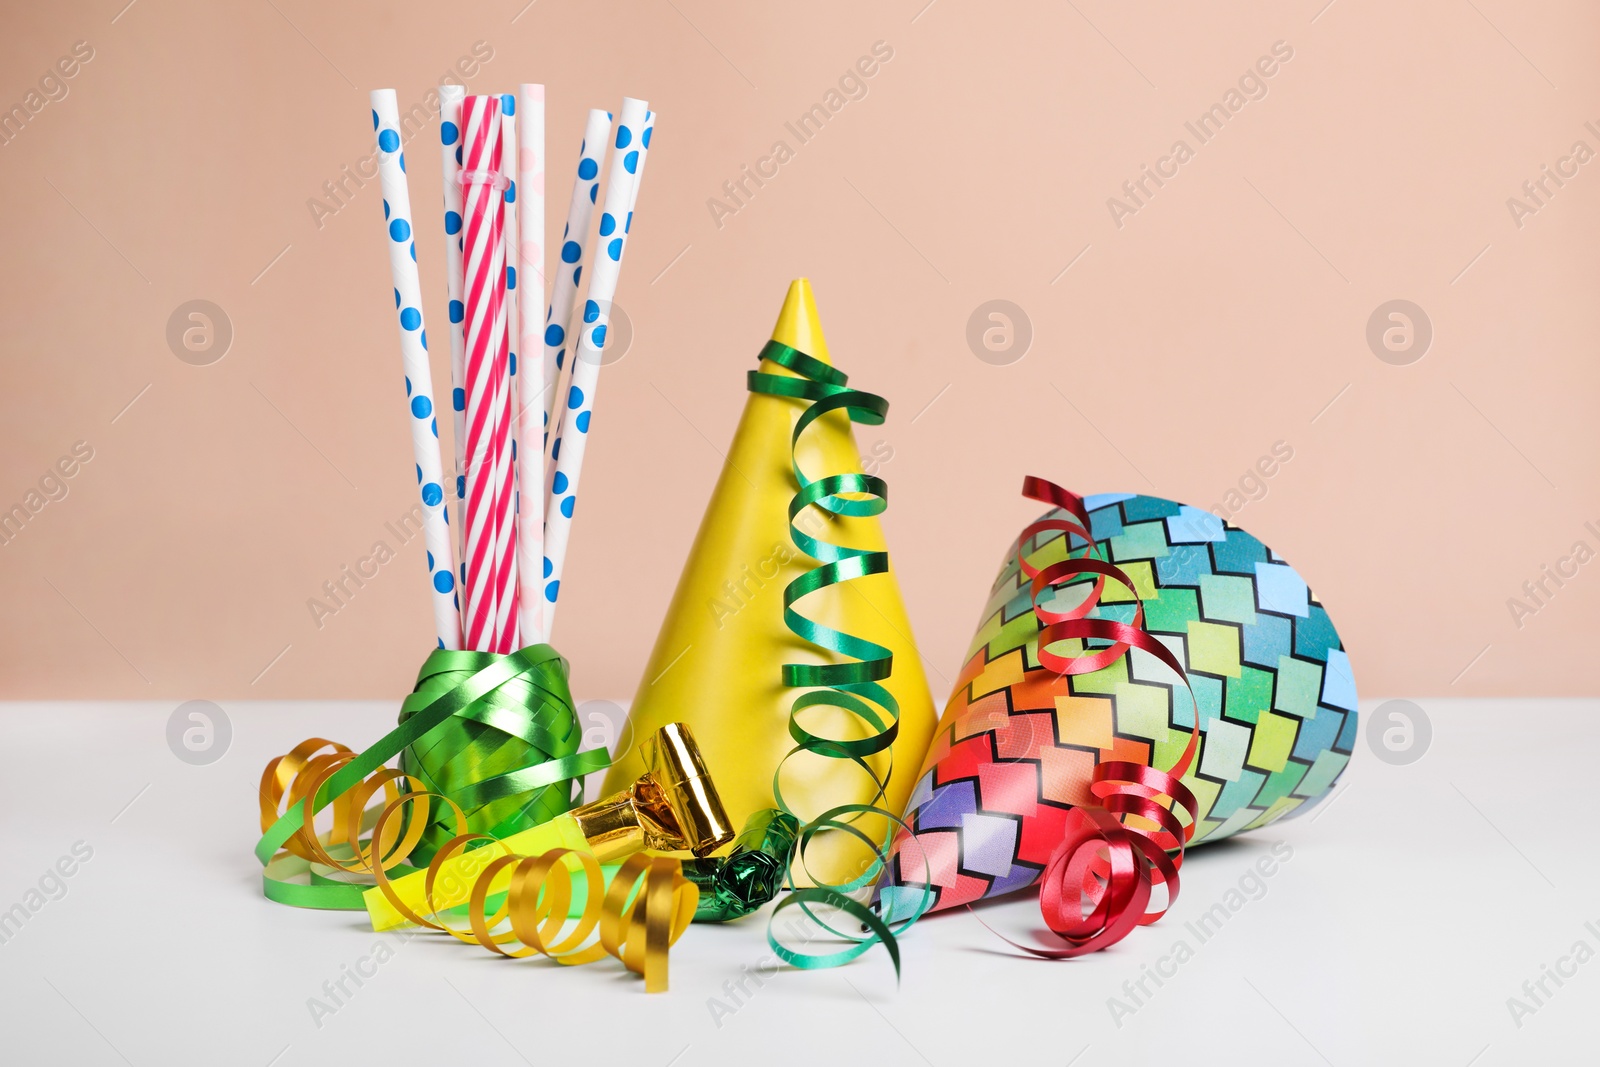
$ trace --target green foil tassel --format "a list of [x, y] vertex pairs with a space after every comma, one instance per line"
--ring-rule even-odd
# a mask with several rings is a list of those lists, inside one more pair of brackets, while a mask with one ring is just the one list
[[725, 857], [682, 861], [683, 875], [700, 889], [700, 897], [694, 918], [694, 922], [724, 922], [744, 917], [773, 899], [782, 888], [799, 836], [798, 822], [793, 816], [775, 809], [762, 809], [751, 814], [737, 838], [729, 855]]

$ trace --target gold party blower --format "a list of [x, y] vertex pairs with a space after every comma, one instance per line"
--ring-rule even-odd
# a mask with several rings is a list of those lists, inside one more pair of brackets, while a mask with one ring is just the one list
[[[536, 856], [557, 848], [592, 853], [600, 863], [614, 863], [639, 851], [688, 852], [703, 858], [734, 839], [734, 830], [687, 723], [672, 722], [655, 731], [637, 749], [645, 769], [627, 788], [502, 840], [499, 848], [491, 845], [456, 854], [438, 865], [431, 900], [427, 891], [427, 871], [420, 870], [390, 882], [390, 889], [409, 910], [424, 916], [469, 902], [478, 876], [495, 859], [506, 854]], [[408, 921], [380, 887], [372, 887], [362, 895], [374, 928], [380, 931], [406, 925]], [[487, 891], [491, 894], [505, 891], [511, 879], [511, 867], [500, 870]]]

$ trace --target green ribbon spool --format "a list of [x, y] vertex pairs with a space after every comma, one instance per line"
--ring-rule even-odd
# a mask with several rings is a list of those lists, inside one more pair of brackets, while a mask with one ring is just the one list
[[[403, 702], [398, 727], [333, 774], [310, 802], [292, 805], [261, 837], [254, 852], [264, 867], [263, 892], [269, 899], [301, 907], [362, 910], [367, 881], [325, 877], [312, 870], [308, 885], [298, 882], [310, 866], [298, 856], [277, 853], [311, 816], [399, 755], [401, 770], [457, 802], [467, 815], [470, 831], [502, 837], [539, 824], [574, 807], [581, 777], [610, 765], [605, 749], [578, 752], [581, 736], [568, 686], [566, 661], [551, 646], [539, 643], [508, 654], [435, 649], [423, 663], [414, 692]], [[457, 831], [449, 817], [431, 820], [408, 865], [390, 871], [396, 877], [426, 862]]]
[[[603, 749], [579, 755], [581, 734], [568, 685], [567, 662], [546, 645], [532, 647], [548, 650], [533, 665], [455, 712], [439, 726], [401, 752], [399, 769], [421, 781], [427, 789], [454, 799], [466, 813], [470, 831], [502, 839], [569, 811], [578, 800], [574, 787], [585, 773], [610, 765]], [[439, 695], [449, 693], [500, 657], [491, 653], [437, 650], [425, 661], [413, 693], [402, 702], [400, 725], [427, 709]], [[428, 826], [410, 862], [421, 867], [457, 832], [446, 812]]]

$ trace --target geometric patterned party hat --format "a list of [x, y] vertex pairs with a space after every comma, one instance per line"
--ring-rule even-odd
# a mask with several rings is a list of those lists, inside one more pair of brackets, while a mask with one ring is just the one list
[[[1295, 570], [1253, 536], [1206, 511], [1145, 495], [1094, 495], [1083, 500], [1099, 554], [1130, 577], [1143, 603], [1143, 629], [1170, 650], [1187, 670], [1187, 689], [1153, 656], [1137, 647], [1096, 672], [1064, 676], [1039, 664], [1040, 625], [1015, 545], [1003, 565], [912, 795], [880, 887], [931, 888], [936, 911], [1034, 885], [1064, 837], [1070, 810], [1097, 803], [1088, 790], [1096, 767], [1102, 761], [1126, 761], [1162, 769], [1174, 766], [1192, 737], [1198, 703], [1200, 752], [1181, 780], [1199, 801], [1192, 845], [1301, 814], [1326, 795], [1349, 761], [1357, 729], [1356, 693], [1350, 663], [1327, 613]], [[1048, 529], [1020, 548], [1034, 569], [1068, 558], [1068, 535]], [[1095, 616], [1132, 622], [1135, 598], [1115, 583], [1107, 583]], [[1066, 584], [1056, 596], [1081, 599], [1082, 587]], [[1059, 508], [1045, 518], [1068, 518]]]

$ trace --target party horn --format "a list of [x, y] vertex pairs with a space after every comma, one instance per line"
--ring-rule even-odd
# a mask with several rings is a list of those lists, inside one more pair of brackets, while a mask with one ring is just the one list
[[[420, 870], [389, 882], [389, 889], [413, 912], [423, 916], [468, 902], [478, 876], [498, 857], [506, 855], [536, 856], [557, 848], [593, 853], [602, 863], [612, 863], [645, 849], [691, 852], [700, 858], [735, 839], [731, 824], [688, 725], [676, 722], [663, 725], [638, 747], [643, 769], [635, 780], [617, 793], [500, 840], [499, 847], [490, 845], [455, 854], [436, 866], [431, 899], [427, 887], [428, 871]], [[381, 887], [374, 886], [362, 895], [375, 930], [386, 930], [409, 923]], [[491, 884], [489, 894], [505, 891], [512, 871], [506, 866]]]
[[658, 851], [689, 851], [702, 858], [735, 837], [716, 787], [707, 772], [688, 725], [677, 722], [665, 725], [648, 738], [640, 748], [646, 769], [633, 783], [613, 795], [574, 810], [571, 814], [599, 861], [610, 863], [647, 848]]
[[[673, 719], [691, 723], [700, 738], [731, 818], [742, 827], [755, 811], [784, 807], [804, 820], [843, 804], [874, 804], [897, 814], [905, 804], [937, 719], [894, 571], [850, 579], [848, 590], [826, 589], [806, 597], [796, 609], [822, 626], [873, 642], [892, 652], [892, 674], [881, 683], [899, 703], [898, 732], [890, 746], [862, 758], [888, 784], [881, 798], [872, 777], [854, 760], [807, 752], [784, 761], [797, 746], [789, 724], [795, 694], [782, 680], [785, 662], [848, 663], [852, 658], [802, 641], [785, 624], [784, 588], [818, 565], [791, 541], [788, 508], [797, 491], [794, 462], [812, 475], [863, 471], [846, 412], [832, 410], [804, 431], [791, 457], [791, 435], [808, 402], [797, 398], [751, 392], [635, 697], [630, 718], [641, 737]], [[832, 366], [809, 281], [791, 283], [771, 339]], [[887, 546], [875, 515], [818, 516], [809, 508], [795, 518], [835, 544], [882, 551]], [[841, 836], [813, 841], [804, 864], [818, 879], [845, 882], [862, 874], [865, 854], [859, 842]], [[862, 721], [831, 706], [804, 709], [806, 730], [847, 740], [867, 733]], [[622, 753], [607, 774], [608, 787], [617, 788], [641, 773], [643, 752]], [[855, 827], [887, 845], [888, 821], [876, 815], [860, 818]], [[778, 376], [792, 373], [766, 358], [759, 371]], [[782, 805], [773, 790], [782, 763]]]
[[[1098, 557], [1127, 575], [1143, 604], [1143, 628], [1176, 655], [1187, 671], [1187, 688], [1149, 654], [1136, 648], [1098, 670], [1065, 676], [1040, 663], [1040, 630], [1019, 553], [1038, 569], [1086, 552], [1057, 526], [1012, 549], [1003, 565], [919, 778], [879, 894], [922, 893], [930, 878], [938, 910], [1023, 889], [1037, 882], [1064, 835], [1071, 809], [1097, 804], [1089, 788], [1097, 765], [1110, 760], [1167, 770], [1189, 743], [1199, 703], [1201, 748], [1181, 782], [1195, 795], [1198, 816], [1191, 844], [1218, 839], [1302, 814], [1327, 795], [1350, 759], [1357, 730], [1357, 697], [1350, 663], [1326, 610], [1292, 567], [1253, 536], [1207, 511], [1147, 495], [1109, 494], [1084, 498]], [[1133, 622], [1136, 598], [1118, 582], [1104, 580], [1096, 617]], [[1058, 612], [1081, 603], [1095, 578], [1092, 573], [1054, 592]], [[1071, 518], [1058, 508], [1040, 521]]]

